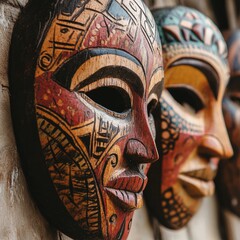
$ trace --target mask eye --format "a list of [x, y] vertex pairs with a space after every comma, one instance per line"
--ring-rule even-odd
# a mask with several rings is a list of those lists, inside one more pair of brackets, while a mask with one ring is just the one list
[[235, 95], [231, 95], [229, 96], [232, 102], [233, 102], [239, 106], [240, 106], [240, 95], [238, 96]]
[[106, 86], [104, 87], [100, 87], [87, 92], [85, 92], [85, 95], [98, 105], [103, 108], [117, 113], [124, 113], [131, 109], [131, 100], [129, 94], [123, 89], [119, 87], [116, 87]]
[[202, 110], [205, 106], [204, 102], [203, 101], [199, 95], [196, 92], [189, 88], [183, 87], [169, 87], [167, 89], [174, 99], [180, 104], [188, 111], [192, 113], [196, 113]]

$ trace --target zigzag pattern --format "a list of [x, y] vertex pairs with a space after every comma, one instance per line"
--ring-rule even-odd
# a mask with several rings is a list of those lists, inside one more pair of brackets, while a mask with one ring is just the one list
[[154, 11], [153, 15], [155, 19], [163, 46], [168, 45], [181, 44], [187, 46], [191, 45], [200, 48], [204, 48], [211, 51], [215, 54], [217, 54], [225, 63], [227, 54], [227, 48], [224, 40], [221, 34], [215, 24], [208, 18], [199, 12], [195, 10], [180, 6], [180, 7]]

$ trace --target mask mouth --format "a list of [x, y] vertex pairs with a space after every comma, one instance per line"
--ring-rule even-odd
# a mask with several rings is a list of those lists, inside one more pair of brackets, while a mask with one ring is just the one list
[[180, 172], [180, 175], [186, 176], [192, 178], [201, 180], [206, 182], [211, 181], [215, 178], [217, 170], [217, 168], [216, 167], [211, 165], [212, 164], [208, 164], [207, 166], [203, 168], [195, 169], [187, 171], [187, 170]]
[[134, 210], [143, 206], [143, 191], [145, 188], [148, 180], [146, 176], [146, 175], [135, 170], [126, 170], [117, 176], [109, 180], [105, 185], [105, 189], [111, 198], [125, 210], [130, 211]]
[[143, 205], [143, 192], [137, 193], [131, 192], [124, 190], [118, 190], [110, 188], [105, 188], [105, 189], [108, 194], [119, 207], [124, 211], [134, 211], [134, 210], [142, 207]]
[[179, 174], [178, 179], [183, 187], [190, 196], [194, 198], [200, 198], [213, 195], [215, 190], [215, 186], [213, 180], [215, 178], [216, 174], [216, 169], [213, 169], [210, 164], [204, 168], [188, 171], [182, 172]]

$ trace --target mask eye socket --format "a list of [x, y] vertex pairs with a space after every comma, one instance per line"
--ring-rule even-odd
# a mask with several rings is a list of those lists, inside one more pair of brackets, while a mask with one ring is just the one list
[[123, 89], [119, 87], [107, 86], [103, 87], [100, 87], [87, 92], [85, 92], [85, 95], [101, 108], [109, 110], [113, 112], [119, 113], [119, 114], [128, 112], [131, 108], [131, 100], [129, 94]]
[[156, 126], [154, 117], [157, 116], [157, 108], [159, 101], [155, 100], [157, 99], [152, 99], [148, 104], [147, 106], [148, 120], [150, 128], [152, 133], [153, 139], [156, 139], [156, 129], [155, 125]]
[[230, 100], [239, 106], [240, 106], [240, 94], [238, 95], [232, 94], [231, 93], [229, 97], [230, 99]]
[[200, 96], [192, 89], [184, 87], [168, 87], [167, 89], [168, 91], [175, 100], [181, 105], [189, 112], [195, 114], [202, 110], [205, 106], [204, 102]]
[[227, 86], [225, 96], [233, 103], [238, 106], [240, 106], [240, 76], [239, 75], [231, 77]]
[[155, 113], [155, 112], [158, 102], [156, 99], [152, 99], [147, 106], [147, 108], [148, 116], [149, 116]]

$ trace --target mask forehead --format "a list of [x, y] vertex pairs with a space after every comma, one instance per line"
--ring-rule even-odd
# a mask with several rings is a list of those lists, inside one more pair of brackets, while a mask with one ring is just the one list
[[229, 74], [227, 59], [227, 48], [224, 40], [220, 32], [214, 23], [208, 18], [196, 10], [179, 6], [181, 7], [165, 9], [164, 11], [158, 10], [153, 11], [153, 15], [155, 19], [161, 40], [163, 46], [164, 64], [166, 68], [177, 60], [183, 58], [198, 59], [211, 65], [223, 79], [224, 83], [227, 81]]
[[[86, 49], [106, 48], [122, 50], [122, 52], [126, 52], [136, 59], [143, 72], [141, 78], [145, 88], [149, 88], [150, 83], [153, 73], [160, 68], [162, 71], [161, 51], [159, 38], [156, 33], [156, 29], [153, 18], [143, 3], [132, 1], [119, 1], [115, 0], [111, 1], [85, 1], [84, 4], [77, 4], [68, 11], [64, 7], [60, 5], [58, 13], [51, 23], [51, 25], [43, 42], [38, 63], [39, 68], [36, 73], [36, 77], [46, 71], [55, 72], [61, 65], [78, 52], [80, 52]], [[113, 56], [110, 56], [112, 63], [118, 62]], [[105, 54], [103, 49], [101, 54]]]

